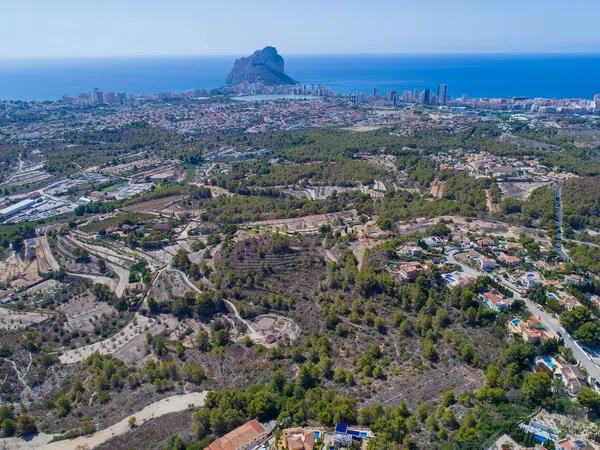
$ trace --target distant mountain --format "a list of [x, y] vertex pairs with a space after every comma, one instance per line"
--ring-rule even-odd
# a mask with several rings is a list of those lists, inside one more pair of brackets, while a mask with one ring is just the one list
[[295, 80], [284, 73], [284, 60], [278, 53], [276, 47], [268, 46], [263, 49], [255, 51], [251, 56], [241, 58], [235, 61], [234, 65], [226, 80], [226, 85], [230, 87], [242, 84], [261, 84], [266, 86], [289, 85], [297, 84]]

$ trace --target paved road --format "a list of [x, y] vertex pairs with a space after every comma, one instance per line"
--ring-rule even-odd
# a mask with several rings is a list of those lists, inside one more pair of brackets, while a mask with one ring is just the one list
[[[519, 293], [515, 285], [505, 280], [500, 283], [513, 292], [514, 298], [522, 300], [532, 314], [536, 316], [556, 334], [562, 336], [564, 341], [564, 345], [571, 349], [576, 360], [587, 372], [590, 377], [596, 381], [600, 381], [600, 369], [560, 324], [558, 320], [546, 312], [535, 303]], [[455, 255], [461, 251], [459, 248], [446, 252], [445, 256], [448, 262], [454, 264], [459, 265], [464, 272], [472, 276], [484, 276], [486, 274], [464, 264], [456, 259]]]
[[563, 223], [562, 200], [562, 182], [555, 182], [555, 209], [557, 224], [557, 236], [555, 245], [555, 249], [563, 261], [570, 261], [571, 259], [567, 254], [564, 249], [563, 242]]

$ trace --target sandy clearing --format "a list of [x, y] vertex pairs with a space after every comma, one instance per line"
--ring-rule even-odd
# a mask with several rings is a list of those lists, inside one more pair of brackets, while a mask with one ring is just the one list
[[191, 406], [198, 407], [203, 406], [208, 392], [204, 391], [171, 396], [158, 401], [147, 406], [139, 411], [104, 429], [87, 436], [50, 443], [56, 435], [40, 433], [28, 441], [18, 438], [12, 438], [0, 439], [0, 448], [8, 450], [42, 449], [53, 450], [78, 450], [87, 448], [91, 449], [98, 446], [112, 438], [126, 433], [131, 429], [128, 423], [130, 417], [135, 417], [138, 425], [167, 414], [185, 410]]
[[521, 200], [526, 200], [535, 189], [542, 186], [549, 185], [551, 182], [502, 182], [498, 183], [502, 192], [503, 197], [510, 197]]
[[3, 261], [0, 261], [0, 283], [4, 283], [15, 289], [24, 289], [43, 281], [38, 272], [37, 262], [35, 259], [31, 261], [23, 259], [20, 255], [14, 254]]

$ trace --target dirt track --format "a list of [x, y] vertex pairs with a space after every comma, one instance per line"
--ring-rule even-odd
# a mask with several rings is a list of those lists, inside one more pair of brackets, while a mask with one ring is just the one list
[[60, 268], [58, 263], [54, 257], [49, 246], [48, 241], [46, 236], [41, 236], [38, 241], [38, 245], [36, 248], [36, 255], [38, 263], [38, 269], [40, 273], [47, 273], [50, 271], [58, 272]]
[[170, 396], [147, 406], [139, 411], [104, 429], [89, 435], [67, 440], [49, 443], [56, 436], [42, 433], [28, 441], [18, 438], [0, 439], [0, 448], [10, 450], [42, 449], [53, 450], [75, 450], [96, 447], [112, 438], [126, 433], [131, 429], [128, 423], [129, 417], [135, 417], [138, 425], [167, 414], [184, 410], [191, 406], [198, 407], [204, 405], [207, 391]]

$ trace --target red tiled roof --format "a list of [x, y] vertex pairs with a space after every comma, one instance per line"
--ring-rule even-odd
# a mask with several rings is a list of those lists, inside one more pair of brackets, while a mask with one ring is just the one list
[[500, 303], [503, 301], [502, 297], [499, 296], [493, 293], [488, 291], [483, 294], [485, 298], [486, 298], [491, 302], [494, 304]]
[[205, 450], [238, 450], [247, 447], [250, 443], [255, 442], [262, 435], [266, 432], [265, 428], [256, 420], [254, 419], [233, 430], [210, 444]]

